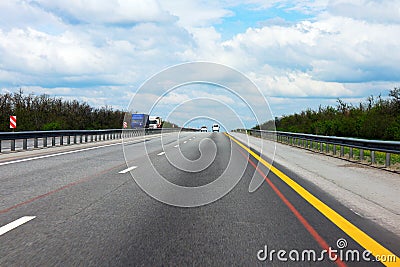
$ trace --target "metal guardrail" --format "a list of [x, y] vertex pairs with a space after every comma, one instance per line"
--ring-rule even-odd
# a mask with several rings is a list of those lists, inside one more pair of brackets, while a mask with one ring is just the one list
[[[151, 129], [148, 128], [144, 129], [118, 129], [96, 130], [68, 130], [46, 131], [35, 131], [13, 132], [0, 132], [0, 154], [4, 149], [3, 145], [4, 141], [9, 141], [8, 149], [11, 151], [16, 151], [16, 140], [22, 140], [22, 150], [27, 150], [31, 148], [35, 149], [39, 148], [45, 148], [49, 146], [49, 138], [52, 147], [56, 146], [57, 140], [59, 146], [82, 143], [86, 143], [109, 140], [134, 137], [135, 136], [139, 136], [155, 134], [163, 132], [184, 131], [197, 131], [197, 129], [185, 128], [171, 128]], [[33, 144], [28, 145], [28, 141], [32, 141]], [[42, 146], [38, 146], [40, 142]]]
[[391, 163], [391, 154], [400, 154], [400, 141], [389, 141], [373, 140], [328, 136], [286, 132], [278, 131], [256, 130], [243, 130], [245, 129], [235, 131], [248, 133], [251, 135], [257, 136], [268, 139], [275, 140], [279, 142], [315, 151], [323, 152], [328, 154], [331, 153], [335, 156], [337, 156], [337, 150], [339, 150], [339, 157], [345, 157], [345, 148], [348, 148], [348, 154], [349, 159], [354, 159], [353, 149], [358, 149], [359, 153], [358, 157], [360, 161], [365, 161], [364, 150], [370, 151], [370, 158], [371, 164], [376, 164], [376, 152], [381, 152], [385, 153], [385, 167], [389, 167]]

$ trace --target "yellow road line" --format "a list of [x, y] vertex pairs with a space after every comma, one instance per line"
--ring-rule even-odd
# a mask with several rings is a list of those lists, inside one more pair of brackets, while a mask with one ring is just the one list
[[320, 212], [333, 223], [363, 247], [376, 257], [393, 255], [395, 258], [393, 262], [380, 262], [387, 266], [399, 266], [400, 262], [400, 258], [396, 255], [387, 249], [365, 233], [328, 206], [309, 192], [296, 182], [283, 173], [278, 169], [270, 164], [239, 141], [230, 135], [225, 133], [227, 136], [245, 150], [266, 167], [268, 168], [283, 181]]

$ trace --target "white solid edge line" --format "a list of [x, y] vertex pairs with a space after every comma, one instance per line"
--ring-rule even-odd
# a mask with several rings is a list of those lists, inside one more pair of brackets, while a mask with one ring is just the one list
[[60, 152], [60, 153], [46, 155], [29, 158], [17, 160], [6, 162], [0, 163], [0, 166], [16, 163], [29, 161], [33, 160], [46, 158], [63, 155], [75, 153], [85, 151], [106, 147], [122, 144], [122, 142], [120, 142], [118, 143], [105, 145], [87, 148], [76, 150], [64, 152]]
[[157, 153], [159, 154], [156, 154], [160, 156], [165, 154], [164, 150], [163, 152]]
[[35, 216], [24, 216], [8, 224], [1, 227], [0, 228], [0, 236], [16, 228], [21, 225], [26, 223], [35, 218], [37, 217]]
[[[80, 152], [96, 149], [101, 148], [118, 145], [123, 144], [123, 142], [117, 142], [119, 143], [117, 143], [104, 145], [87, 148], [80, 149], [71, 151], [63, 152], [52, 154], [47, 155], [39, 156], [17, 160], [10, 161], [6, 162], [0, 163], [0, 166], [2, 166], [17, 163], [29, 161], [39, 159], [47, 158], [57, 156], [70, 154]], [[125, 143], [130, 143], [132, 142], [143, 141], [139, 139], [137, 140], [133, 140], [128, 142], [124, 142]], [[154, 137], [153, 139], [157, 138], [158, 137]]]
[[119, 172], [120, 174], [124, 174], [132, 170], [137, 168], [137, 166], [133, 166], [131, 167], [130, 167], [126, 169]]

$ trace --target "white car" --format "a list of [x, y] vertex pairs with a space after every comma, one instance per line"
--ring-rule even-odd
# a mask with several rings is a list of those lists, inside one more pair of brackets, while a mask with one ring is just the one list
[[206, 126], [202, 126], [200, 130], [200, 132], [208, 132], [208, 130]]
[[213, 124], [212, 128], [212, 132], [219, 132], [220, 128], [218, 124]]

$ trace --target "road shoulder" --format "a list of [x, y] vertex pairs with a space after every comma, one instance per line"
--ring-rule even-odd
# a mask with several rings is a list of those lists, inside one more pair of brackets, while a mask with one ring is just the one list
[[[304, 179], [314, 184], [346, 206], [358, 215], [371, 220], [397, 235], [400, 236], [400, 213], [399, 215], [400, 205], [398, 198], [400, 191], [400, 178], [398, 174], [393, 173], [361, 165], [351, 164], [348, 161], [331, 157], [270, 141], [257, 138], [239, 133], [230, 133], [237, 139], [268, 157], [274, 156], [274, 161], [279, 164], [289, 169]], [[276, 146], [275, 156], [273, 151]]]

